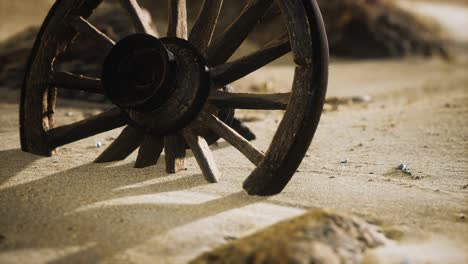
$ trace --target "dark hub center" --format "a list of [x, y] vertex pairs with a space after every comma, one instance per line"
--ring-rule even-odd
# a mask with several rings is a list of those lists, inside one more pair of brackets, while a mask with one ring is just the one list
[[131, 123], [155, 134], [165, 134], [174, 132], [190, 123], [202, 109], [208, 97], [210, 86], [210, 78], [204, 59], [194, 47], [187, 41], [176, 38], [170, 38], [158, 39], [152, 36], [144, 34], [134, 34], [118, 42], [111, 51], [105, 61], [102, 74], [103, 87], [107, 97], [116, 105], [125, 110]]

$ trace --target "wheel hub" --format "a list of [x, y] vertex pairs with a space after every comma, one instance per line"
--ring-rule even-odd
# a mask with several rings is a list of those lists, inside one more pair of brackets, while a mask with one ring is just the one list
[[111, 51], [105, 61], [102, 74], [102, 82], [105, 93], [111, 102], [123, 109], [127, 114], [130, 124], [142, 128], [151, 134], [170, 134], [184, 127], [194, 119], [202, 109], [208, 97], [210, 86], [210, 78], [208, 69], [202, 56], [188, 41], [176, 38], [167, 38], [159, 39], [146, 34], [134, 34], [118, 42]]

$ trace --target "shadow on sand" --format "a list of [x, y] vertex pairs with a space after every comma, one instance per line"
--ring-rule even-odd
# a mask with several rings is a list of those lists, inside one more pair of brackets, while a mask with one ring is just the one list
[[[0, 245], [0, 253], [13, 250], [47, 248], [60, 248], [76, 246], [91, 245], [79, 251], [55, 260], [51, 263], [91, 263], [101, 258], [112, 256], [146, 241], [157, 235], [161, 235], [173, 229], [222, 212], [241, 207], [261, 201], [263, 198], [249, 196], [243, 192], [235, 193], [220, 198], [214, 197], [199, 202], [180, 202], [169, 200], [162, 203], [152, 200], [137, 199], [146, 195], [154, 195], [171, 192], [186, 191], [194, 187], [207, 184], [202, 175], [176, 176], [167, 175], [164, 171], [163, 165], [142, 169], [135, 172], [133, 162], [124, 165], [110, 164], [88, 164], [57, 173], [34, 181], [16, 185], [0, 190], [0, 200], [3, 204], [0, 208], [0, 233], [6, 238]], [[23, 163], [18, 166], [13, 163], [2, 166], [2, 182], [7, 174], [14, 174], [35, 160], [37, 156], [21, 153], [19, 149], [0, 152], [0, 158], [7, 159], [11, 156], [15, 159], [21, 159]], [[124, 203], [106, 204], [106, 201], [128, 200]]]

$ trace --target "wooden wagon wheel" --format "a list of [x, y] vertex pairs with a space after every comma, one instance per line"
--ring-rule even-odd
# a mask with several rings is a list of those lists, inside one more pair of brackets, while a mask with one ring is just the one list
[[[277, 0], [288, 32], [273, 40], [262, 49], [247, 56], [228, 62], [229, 59], [276, 1], [270, 0], [250, 0], [236, 20], [217, 38], [212, 38], [223, 0], [205, 0], [201, 10], [190, 33], [187, 29], [186, 0], [169, 0], [169, 24], [166, 38], [159, 38], [142, 17], [141, 9], [135, 0], [120, 0], [122, 7], [127, 11], [137, 33], [116, 43], [92, 25], [87, 19], [103, 0], [64, 0], [55, 2], [39, 33], [30, 58], [21, 95], [20, 118], [21, 143], [23, 151], [50, 157], [56, 148], [122, 126], [126, 126], [118, 138], [97, 158], [96, 163], [122, 160], [139, 147], [135, 168], [155, 165], [164, 148], [167, 172], [174, 173], [184, 168], [185, 144], [190, 147], [206, 179], [210, 182], [216, 182], [219, 173], [206, 140], [200, 135], [207, 129], [220, 136], [237, 149], [256, 166], [242, 186], [251, 195], [272, 195], [280, 192], [290, 180], [303, 158], [310, 144], [320, 119], [326, 91], [328, 75], [328, 46], [321, 14], [315, 0]], [[286, 110], [268, 149], [264, 154], [214, 115], [220, 107], [244, 109]], [[219, 89], [249, 74], [291, 51], [296, 65], [294, 80], [291, 93], [273, 94], [251, 94], [226, 92]], [[100, 114], [69, 125], [54, 127], [54, 117], [57, 89], [75, 89], [93, 93], [104, 93], [116, 107]], [[66, 72], [59, 72], [54, 69], [54, 62], [79, 33], [93, 39], [99, 49], [109, 54], [103, 66], [101, 80]]]

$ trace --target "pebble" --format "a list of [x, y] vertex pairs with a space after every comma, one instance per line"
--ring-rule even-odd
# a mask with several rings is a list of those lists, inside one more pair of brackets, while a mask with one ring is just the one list
[[349, 162], [348, 159], [344, 159], [346, 160], [341, 160], [340, 163], [343, 164], [347, 164]]
[[411, 170], [408, 166], [409, 165], [407, 165], [403, 163], [401, 163], [398, 167], [397, 169], [408, 175], [412, 175]]
[[66, 112], [66, 116], [68, 117], [72, 117], [74, 115], [73, 112]]
[[466, 220], [466, 215], [462, 213], [460, 213], [459, 215], [458, 213], [458, 218], [461, 220]]
[[100, 148], [104, 145], [103, 144], [101, 141], [97, 141], [95, 146], [98, 148]]

